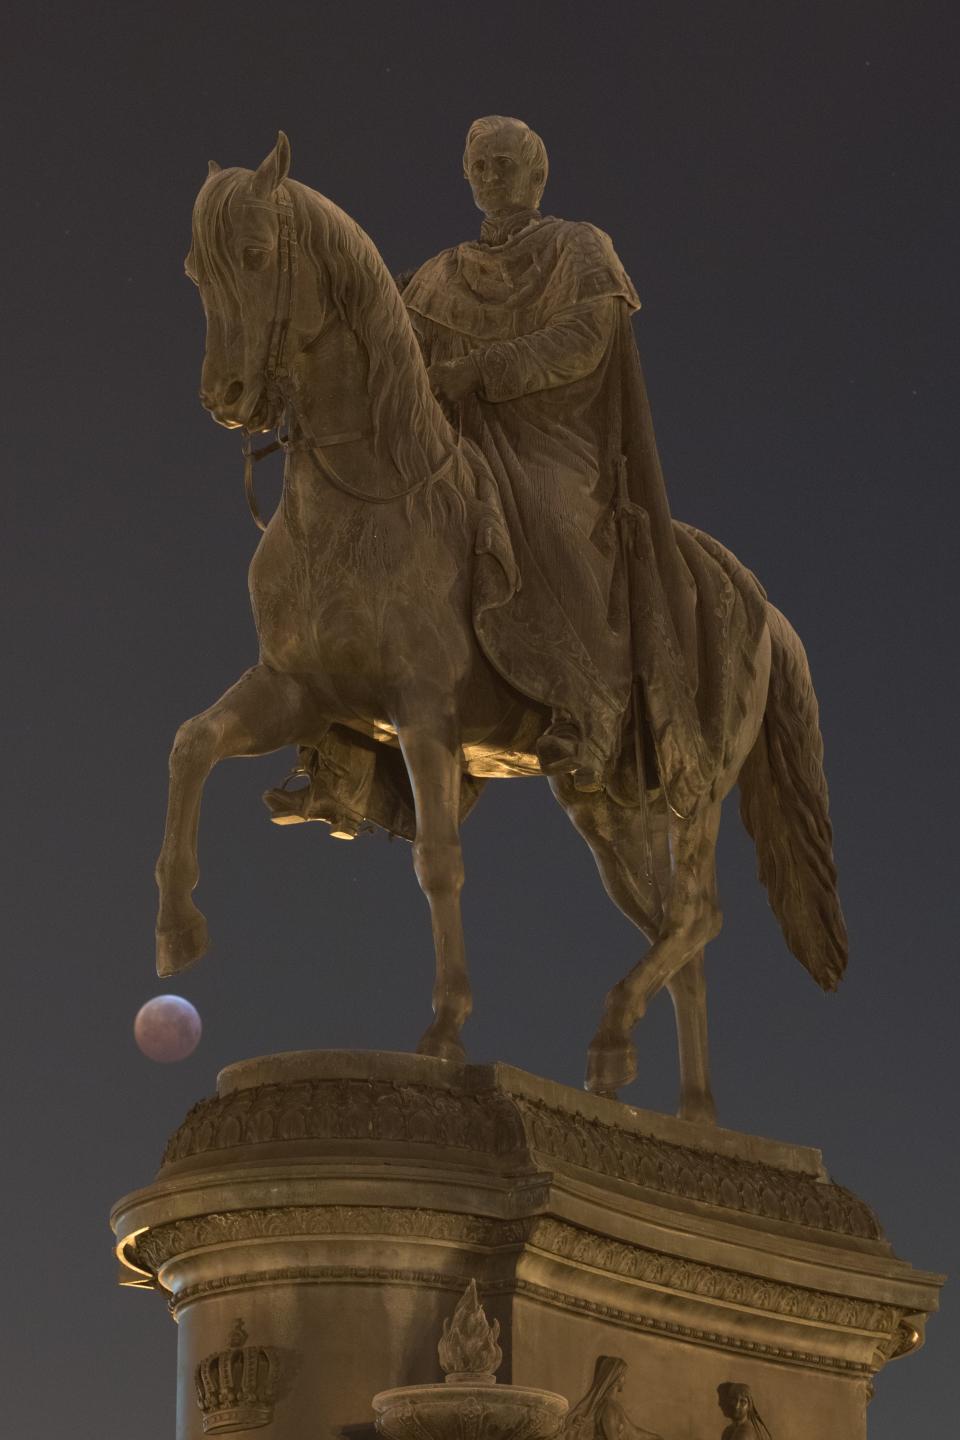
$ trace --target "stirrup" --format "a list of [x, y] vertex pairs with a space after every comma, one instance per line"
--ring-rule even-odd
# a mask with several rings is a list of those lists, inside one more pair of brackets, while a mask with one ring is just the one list
[[313, 797], [313, 787], [308, 785], [294, 790], [286, 790], [282, 787], [264, 792], [263, 799], [269, 811], [271, 822], [281, 826], [317, 821], [330, 825], [330, 837], [345, 840], [355, 840], [365, 827], [362, 817], [351, 815], [331, 800], [317, 802]]
[[568, 734], [559, 733], [552, 727], [537, 740], [535, 748], [540, 767], [544, 774], [551, 775], [571, 772], [579, 767], [581, 756], [581, 744], [579, 738], [571, 728]]
[[272, 823], [283, 825], [306, 823], [307, 816], [303, 813], [310, 795], [311, 786], [307, 785], [291, 790], [280, 787], [264, 792], [262, 798], [269, 811]]

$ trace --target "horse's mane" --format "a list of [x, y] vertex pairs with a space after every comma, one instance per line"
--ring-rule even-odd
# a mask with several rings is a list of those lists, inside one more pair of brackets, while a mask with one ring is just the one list
[[[356, 338], [367, 361], [367, 383], [376, 453], [394, 463], [406, 489], [424, 480], [425, 495], [439, 483], [461, 503], [472, 488], [469, 467], [464, 463], [454, 434], [433, 395], [420, 349], [398, 288], [372, 241], [355, 221], [325, 196], [289, 178], [283, 185], [292, 200], [298, 243], [302, 256], [315, 266], [323, 282], [325, 295]], [[201, 276], [239, 301], [234, 260], [229, 247], [229, 203], [241, 184], [250, 179], [252, 171], [237, 168], [214, 173], [200, 192], [194, 214], [193, 243], [186, 267], [195, 279]]]
[[206, 284], [225, 292], [238, 304], [240, 297], [235, 277], [235, 263], [230, 252], [228, 234], [228, 209], [239, 179], [251, 173], [233, 168], [212, 173], [199, 192], [193, 211], [192, 244], [185, 261], [185, 272], [196, 284]]

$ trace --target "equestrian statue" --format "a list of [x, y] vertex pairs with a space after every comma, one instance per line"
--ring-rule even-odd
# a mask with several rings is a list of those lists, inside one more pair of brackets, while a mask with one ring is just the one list
[[[202, 786], [218, 760], [297, 747], [296, 782], [264, 797], [277, 824], [322, 820], [344, 839], [374, 825], [412, 841], [415, 874], [430, 905], [436, 957], [433, 1018], [418, 1044], [420, 1052], [462, 1062], [461, 1029], [472, 1007], [461, 918], [461, 824], [488, 779], [542, 775], [592, 851], [608, 894], [650, 942], [645, 954], [607, 994], [587, 1059], [586, 1088], [610, 1097], [637, 1074], [633, 1032], [650, 999], [666, 985], [676, 1006], [683, 1118], [716, 1121], [708, 1069], [703, 951], [721, 926], [714, 871], [721, 802], [736, 783], [771, 904], [793, 953], [826, 991], [840, 982], [848, 948], [837, 892], [816, 699], [801, 642], [752, 574], [715, 539], [670, 517], [631, 319], [640, 302], [607, 234], [540, 213], [548, 159], [542, 140], [520, 120], [492, 115], [472, 124], [463, 169], [483, 218], [479, 239], [442, 252], [411, 275], [393, 279], [368, 236], [330, 200], [289, 177], [290, 147], [284, 134], [255, 171], [214, 164], [196, 200], [187, 273], [198, 286], [208, 321], [200, 400], [218, 424], [243, 431], [248, 495], [263, 532], [248, 574], [260, 659], [215, 704], [180, 727], [171, 756], [168, 818], [159, 864], [158, 973], [169, 977], [206, 952], [207, 924], [191, 898], [198, 880], [197, 833]], [[286, 454], [282, 500], [264, 528], [252, 492], [255, 460], [280, 446]], [[255, 450], [251, 437], [276, 431], [278, 440]]]

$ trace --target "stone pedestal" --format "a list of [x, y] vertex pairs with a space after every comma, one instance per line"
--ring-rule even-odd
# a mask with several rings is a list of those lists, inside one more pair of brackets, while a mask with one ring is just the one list
[[476, 1279], [487, 1314], [499, 1321], [504, 1383], [559, 1393], [573, 1404], [589, 1388], [599, 1354], [627, 1361], [621, 1406], [636, 1424], [669, 1440], [718, 1440], [726, 1422], [717, 1407], [717, 1386], [730, 1381], [748, 1385], [773, 1439], [861, 1440], [872, 1378], [886, 1362], [917, 1347], [942, 1280], [895, 1258], [868, 1206], [827, 1178], [818, 1152], [672, 1119], [592, 1097], [500, 1065], [459, 1067], [425, 1057], [357, 1052], [302, 1052], [243, 1062], [221, 1072], [216, 1096], [197, 1105], [171, 1139], [155, 1183], [117, 1203], [112, 1218], [126, 1280], [164, 1290], [179, 1328], [178, 1440], [260, 1429], [273, 1440], [372, 1436], [375, 1393], [439, 1380], [436, 1339], [471, 1277]]

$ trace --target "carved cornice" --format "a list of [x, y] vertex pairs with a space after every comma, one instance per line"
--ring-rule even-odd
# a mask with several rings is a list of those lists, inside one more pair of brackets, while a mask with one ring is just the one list
[[182, 1289], [168, 1300], [169, 1309], [175, 1317], [186, 1307], [209, 1296], [260, 1287], [286, 1284], [359, 1283], [390, 1283], [460, 1292], [465, 1281], [458, 1276], [439, 1271], [372, 1266], [330, 1265], [303, 1265], [212, 1277]]
[[[873, 1366], [832, 1356], [766, 1343], [619, 1308], [576, 1297], [524, 1279], [494, 1282], [484, 1287], [487, 1294], [507, 1292], [523, 1294], [555, 1308], [584, 1313], [630, 1330], [656, 1334], [750, 1356], [856, 1377], [868, 1378], [886, 1362], [878, 1350]], [[169, 1303], [174, 1316], [189, 1305], [206, 1298], [244, 1290], [285, 1284], [364, 1283], [402, 1284], [457, 1292], [465, 1280], [445, 1272], [395, 1268], [320, 1265], [288, 1267], [213, 1278], [184, 1289]]]
[[174, 1257], [193, 1250], [211, 1248], [237, 1241], [304, 1236], [390, 1236], [454, 1242], [467, 1247], [493, 1248], [522, 1244], [527, 1234], [524, 1222], [489, 1218], [441, 1211], [398, 1207], [333, 1205], [329, 1206], [288, 1206], [238, 1210], [187, 1218], [152, 1228], [137, 1238], [134, 1257], [153, 1273]]
[[354, 1079], [339, 1079], [263, 1085], [198, 1102], [169, 1142], [163, 1161], [165, 1166], [242, 1147], [301, 1141], [403, 1143], [415, 1157], [420, 1146], [512, 1157], [525, 1152], [531, 1163], [564, 1163], [674, 1197], [794, 1225], [871, 1240], [883, 1238], [871, 1209], [843, 1187], [804, 1174], [705, 1150], [684, 1147], [535, 1100], [494, 1090], [468, 1093], [426, 1086]]
[[[155, 1275], [166, 1262], [186, 1253], [240, 1241], [303, 1236], [380, 1236], [435, 1240], [488, 1251], [527, 1245], [555, 1258], [687, 1295], [788, 1317], [893, 1337], [903, 1314], [894, 1306], [770, 1280], [764, 1277], [690, 1260], [614, 1239], [545, 1216], [506, 1221], [433, 1210], [337, 1205], [333, 1206], [288, 1206], [208, 1214], [156, 1227], [137, 1238], [135, 1260]], [[350, 1274], [367, 1274], [365, 1267], [347, 1268]], [[187, 1291], [179, 1291], [175, 1303], [186, 1303]]]
[[886, 1333], [896, 1328], [902, 1312], [892, 1306], [783, 1283], [755, 1275], [666, 1254], [604, 1236], [544, 1216], [531, 1222], [528, 1242], [547, 1253], [623, 1277], [642, 1281], [686, 1294], [837, 1326]]
[[310, 1140], [399, 1142], [493, 1154], [508, 1154], [525, 1146], [525, 1136], [512, 1099], [498, 1091], [476, 1096], [427, 1086], [366, 1080], [314, 1080], [283, 1084], [269, 1084], [199, 1101], [169, 1141], [163, 1159], [164, 1166], [200, 1154], [239, 1147], [287, 1141]]
[[[691, 1341], [708, 1346], [776, 1360], [786, 1363], [866, 1377], [874, 1372], [874, 1367], [836, 1357], [753, 1341], [738, 1335], [726, 1334], [604, 1305], [579, 1297], [570, 1297], [530, 1281], [521, 1279], [514, 1284], [517, 1291], [557, 1307], [587, 1313], [623, 1327]], [[503, 1282], [486, 1287], [492, 1293], [505, 1288]]]
[[789, 1223], [872, 1240], [883, 1238], [878, 1221], [866, 1204], [842, 1187], [807, 1175], [737, 1158], [676, 1145], [547, 1106], [540, 1101], [518, 1097], [513, 1099], [532, 1149], [587, 1170], [626, 1180], [642, 1187], [716, 1207], [721, 1207]]

